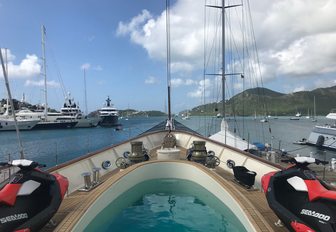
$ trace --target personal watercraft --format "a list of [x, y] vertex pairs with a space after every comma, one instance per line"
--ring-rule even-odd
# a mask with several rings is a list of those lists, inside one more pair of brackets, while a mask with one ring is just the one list
[[262, 177], [262, 186], [266, 196], [269, 205], [282, 222], [290, 231], [299, 232], [336, 232], [336, 189], [319, 179], [313, 171], [307, 167], [311, 164], [327, 164], [328, 162], [309, 157], [296, 157], [281, 161], [293, 164], [293, 165], [281, 171], [268, 173]]
[[11, 231], [23, 231], [28, 232], [37, 231], [47, 224], [58, 209], [68, 188], [68, 179], [58, 174], [50, 174], [39, 169], [43, 166], [33, 161], [22, 159], [4, 163], [0, 163], [0, 166], [12, 167], [16, 167], [19, 169], [8, 182], [0, 183], [0, 231], [4, 232]]

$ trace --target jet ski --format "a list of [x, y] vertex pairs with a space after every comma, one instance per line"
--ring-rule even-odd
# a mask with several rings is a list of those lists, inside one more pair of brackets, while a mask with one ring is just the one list
[[297, 232], [312, 232], [316, 231], [327, 232], [336, 232], [336, 189], [317, 177], [315, 173], [307, 167], [311, 164], [327, 164], [328, 162], [319, 160], [311, 157], [296, 157], [281, 161], [293, 164], [286, 169], [276, 172], [271, 172], [262, 176], [262, 186], [266, 196], [269, 205], [282, 222], [290, 231]]
[[39, 169], [40, 168], [45, 166], [33, 161], [23, 159], [18, 160], [14, 160], [7, 163], [0, 163], [0, 167], [17, 167], [18, 170], [9, 181], [0, 184], [0, 231], [6, 232], [9, 231], [21, 231], [30, 232], [40, 230], [43, 226], [49, 222], [58, 209], [68, 188], [68, 181], [66, 177], [58, 174], [50, 174]]

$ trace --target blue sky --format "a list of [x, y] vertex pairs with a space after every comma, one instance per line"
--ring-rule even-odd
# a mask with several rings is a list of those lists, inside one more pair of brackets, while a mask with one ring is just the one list
[[[131, 108], [142, 110], [165, 110], [166, 92], [166, 77], [164, 20], [165, 0], [159, 0], [91, 0], [53, 1], [33, 0], [29, 1], [19, 0], [0, 0], [0, 47], [9, 49], [9, 74], [11, 87], [14, 97], [21, 100], [23, 92], [28, 102], [35, 104], [44, 102], [41, 84], [41, 24], [45, 25], [47, 33], [46, 51], [48, 83], [48, 101], [51, 108], [59, 109], [63, 103], [62, 82], [66, 91], [70, 93], [84, 110], [84, 91], [83, 68], [86, 68], [87, 91], [89, 112], [95, 110], [103, 106], [104, 101], [109, 95], [116, 107], [120, 109]], [[335, 85], [336, 59], [336, 22], [334, 14], [336, 10], [336, 2], [329, 0], [282, 0], [278, 1], [254, 0], [251, 4], [256, 40], [258, 45], [261, 71], [263, 75], [264, 86], [274, 90], [287, 93]], [[207, 102], [218, 100], [210, 87], [214, 81], [210, 79], [203, 79], [203, 56], [204, 0], [177, 0], [172, 2], [171, 28], [172, 80], [172, 111], [177, 112], [203, 103], [202, 89], [208, 89]], [[0, 87], [0, 97], [5, 98], [5, 89]]]

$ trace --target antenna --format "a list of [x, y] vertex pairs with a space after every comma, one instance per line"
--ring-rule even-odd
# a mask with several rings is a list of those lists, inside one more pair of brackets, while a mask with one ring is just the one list
[[[9, 85], [8, 76], [8, 69], [5, 68], [4, 60], [2, 54], [2, 50], [0, 47], [0, 56], [3, 73], [4, 79], [5, 79], [5, 83], [8, 95], [12, 109], [12, 114], [14, 119], [15, 127], [19, 144], [19, 147], [20, 159], [24, 159], [24, 155], [22, 143], [20, 136], [19, 130], [15, 113], [13, 100], [12, 97]], [[6, 68], [7, 66], [7, 59], [6, 61]]]

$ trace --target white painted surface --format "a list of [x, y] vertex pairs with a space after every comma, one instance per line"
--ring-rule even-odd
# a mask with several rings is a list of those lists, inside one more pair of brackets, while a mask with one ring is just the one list
[[181, 150], [176, 148], [166, 148], [162, 149], [158, 149], [157, 152], [157, 159], [160, 160], [179, 160], [180, 158], [180, 154]]
[[245, 227], [247, 231], [256, 231], [245, 212], [229, 193], [214, 179], [201, 169], [187, 163], [167, 162], [159, 162], [155, 163], [149, 163], [139, 167], [128, 173], [111, 186], [108, 190], [104, 192], [88, 210], [78, 222], [72, 231], [83, 231], [86, 227], [95, 217], [98, 213], [119, 196], [121, 195], [133, 186], [147, 180], [165, 178], [174, 178], [188, 180], [198, 184], [202, 186], [217, 197], [221, 201], [232, 211]]

